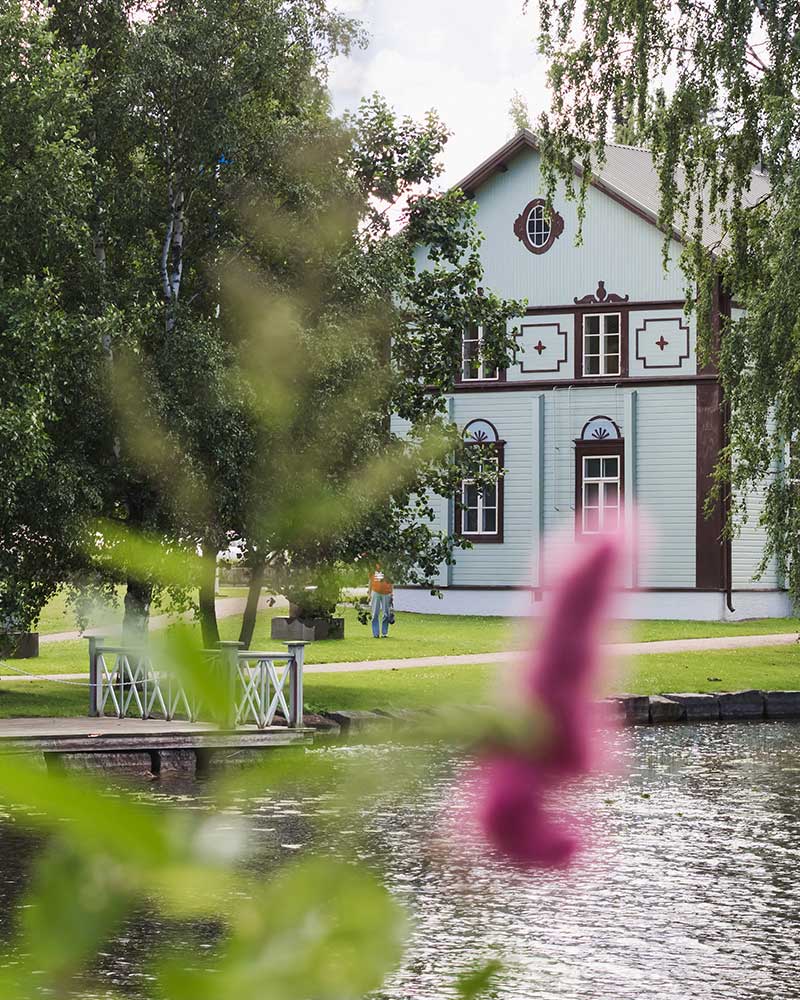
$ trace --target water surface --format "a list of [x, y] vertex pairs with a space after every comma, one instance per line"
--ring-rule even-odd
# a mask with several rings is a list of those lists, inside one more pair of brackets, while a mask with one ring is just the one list
[[[522, 873], [462, 845], [441, 850], [441, 808], [468, 765], [450, 752], [438, 751], [412, 793], [399, 800], [379, 800], [355, 815], [341, 811], [336, 796], [267, 797], [232, 808], [226, 816], [234, 826], [239, 810], [251, 815], [255, 852], [249, 864], [260, 871], [311, 844], [315, 815], [360, 832], [359, 862], [383, 872], [388, 885], [413, 915], [414, 933], [404, 965], [379, 994], [386, 1000], [451, 997], [453, 975], [472, 961], [497, 955], [507, 963], [495, 991], [499, 1000], [606, 998], [610, 1000], [687, 1000], [789, 1000], [800, 997], [800, 725], [771, 722], [645, 728], [632, 731], [622, 754], [627, 772], [595, 779], [577, 792], [578, 807], [592, 819], [591, 847], [582, 865], [568, 874]], [[148, 919], [136, 921], [101, 959], [96, 972], [97, 998], [116, 988], [147, 996], [149, 979], [147, 958], [158, 926]], [[30, 851], [23, 839], [7, 834], [0, 846], [0, 889], [3, 903], [0, 933], [6, 934]], [[203, 786], [181, 786], [165, 781], [140, 793], [149, 801], [172, 800], [177, 808], [205, 808]], [[316, 749], [311, 754], [367, 754], [378, 769], [402, 749], [385, 747]], [[197, 945], [212, 948], [214, 935], [200, 930]]]

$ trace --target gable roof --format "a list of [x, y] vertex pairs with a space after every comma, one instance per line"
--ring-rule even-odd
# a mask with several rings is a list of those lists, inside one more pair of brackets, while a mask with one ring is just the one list
[[[659, 229], [658, 218], [660, 199], [659, 178], [650, 152], [644, 148], [608, 143], [605, 148], [605, 163], [591, 179], [590, 184]], [[495, 173], [504, 171], [510, 161], [525, 149], [540, 151], [534, 135], [530, 130], [521, 130], [508, 142], [473, 170], [455, 186], [471, 196]], [[746, 203], [751, 204], [764, 197], [769, 191], [769, 177], [754, 171], [751, 175], [751, 186], [745, 197]], [[703, 242], [709, 246], [724, 240], [720, 226], [705, 219], [703, 230]], [[681, 241], [680, 233], [674, 229], [672, 235], [676, 240]], [[583, 172], [576, 162], [574, 171], [579, 175]]]

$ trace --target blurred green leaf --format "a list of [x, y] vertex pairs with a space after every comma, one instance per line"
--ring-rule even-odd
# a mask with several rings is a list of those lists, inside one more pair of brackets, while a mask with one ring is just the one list
[[323, 1000], [356, 1000], [377, 987], [401, 958], [408, 925], [404, 911], [375, 877], [350, 865], [325, 859], [309, 859], [284, 870], [257, 896], [241, 905], [225, 953], [202, 968], [189, 955], [170, 959], [161, 969], [161, 984], [166, 997], [196, 1000], [228, 1000], [238, 997], [290, 1000], [306, 997]]
[[123, 919], [132, 900], [138, 894], [141, 880], [137, 873], [100, 852], [82, 853], [56, 842], [39, 861], [31, 891], [21, 915], [21, 946], [29, 968], [55, 983], [76, 975]]
[[29, 828], [54, 830], [76, 850], [112, 858], [123, 864], [159, 865], [178, 853], [179, 846], [177, 832], [185, 823], [180, 817], [166, 817], [157, 809], [140, 807], [118, 796], [104, 795], [87, 780], [56, 773], [48, 773], [9, 755], [0, 755], [0, 799], [6, 806], [13, 807], [16, 821]]
[[462, 1000], [476, 1000], [480, 997], [488, 995], [487, 991], [491, 988], [503, 966], [499, 960], [494, 959], [460, 976], [456, 983], [457, 996]]

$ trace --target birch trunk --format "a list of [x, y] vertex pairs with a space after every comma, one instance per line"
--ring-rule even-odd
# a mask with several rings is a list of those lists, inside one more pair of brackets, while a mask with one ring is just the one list
[[203, 561], [202, 575], [199, 587], [199, 616], [204, 649], [212, 649], [216, 648], [220, 640], [218, 623], [216, 613], [215, 593], [216, 573], [216, 549], [213, 549], [213, 555], [206, 557]]
[[242, 648], [249, 649], [251, 645], [257, 617], [258, 605], [264, 578], [264, 564], [260, 563], [252, 568], [251, 577], [246, 604], [243, 614], [242, 623], [239, 638], [239, 642], [243, 644]]

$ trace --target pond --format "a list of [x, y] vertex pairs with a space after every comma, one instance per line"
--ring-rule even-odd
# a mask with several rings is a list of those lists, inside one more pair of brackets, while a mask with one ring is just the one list
[[[401, 803], [376, 802], [357, 816], [341, 816], [341, 823], [362, 828], [361, 862], [382, 869], [388, 884], [414, 915], [414, 936], [405, 963], [380, 994], [382, 1000], [436, 999], [451, 996], [452, 975], [470, 961], [495, 955], [506, 963], [495, 993], [500, 1000], [572, 999], [576, 998], [745, 1000], [800, 999], [800, 725], [772, 722], [643, 728], [632, 731], [617, 753], [624, 757], [625, 772], [592, 780], [576, 793], [582, 810], [592, 817], [591, 846], [583, 864], [569, 874], [523, 873], [467, 849], [433, 850], [442, 804], [466, 764], [453, 755], [437, 755], [413, 794]], [[337, 809], [329, 797], [265, 799], [245, 804], [260, 842], [255, 864], [262, 866], [308, 844], [314, 815]], [[155, 927], [144, 919], [129, 928], [124, 941], [109, 949], [97, 968], [97, 998], [117, 988], [147, 996], [147, 958]], [[5, 915], [0, 930], [7, 932], [9, 903], [19, 890], [25, 842], [6, 833], [1, 846], [0, 873]], [[172, 799], [177, 807], [204, 808], [203, 787], [164, 783], [141, 794], [154, 801]], [[377, 767], [398, 749], [390, 746], [319, 749], [312, 754], [371, 754]]]

